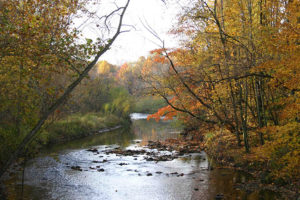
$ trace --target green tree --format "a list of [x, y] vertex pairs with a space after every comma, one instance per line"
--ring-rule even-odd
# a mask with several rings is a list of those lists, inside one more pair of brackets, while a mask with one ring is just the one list
[[[99, 39], [94, 44], [91, 40], [87, 40], [85, 44], [79, 43], [79, 31], [73, 28], [72, 17], [79, 12], [86, 13], [89, 11], [85, 8], [87, 1], [70, 1], [66, 0], [62, 1], [20, 1], [10, 0], [2, 3], [0, 14], [1, 24], [1, 49], [0, 58], [1, 66], [0, 79], [3, 83], [1, 89], [1, 123], [11, 127], [17, 127], [16, 130], [9, 130], [18, 138], [12, 149], [14, 152], [5, 151], [11, 147], [3, 146], [4, 150], [0, 153], [10, 156], [1, 162], [0, 177], [7, 170], [10, 165], [26, 147], [51, 115], [69, 98], [71, 93], [74, 89], [88, 74], [98, 60], [110, 47], [121, 32], [122, 22], [124, 14], [130, 1], [128, 0], [124, 6], [103, 17], [101, 22], [106, 23], [115, 14], [119, 14], [119, 20], [114, 34], [108, 39]], [[9, 120], [4, 119], [4, 115], [14, 120], [12, 125]], [[1, 134], [3, 138], [8, 134]], [[92, 57], [92, 61], [87, 61]]]

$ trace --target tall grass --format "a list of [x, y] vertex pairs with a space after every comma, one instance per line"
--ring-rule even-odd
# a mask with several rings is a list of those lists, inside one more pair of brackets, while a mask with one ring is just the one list
[[123, 118], [118, 117], [112, 114], [108, 115], [103, 115], [100, 113], [88, 113], [83, 115], [79, 114], [75, 114], [67, 117], [66, 118], [53, 123], [52, 125], [47, 128], [41, 133], [39, 137], [40, 143], [47, 144], [51, 144], [60, 142], [67, 141], [78, 138], [81, 138], [94, 133], [102, 129], [107, 128], [114, 127], [121, 124], [124, 124], [126, 120]]

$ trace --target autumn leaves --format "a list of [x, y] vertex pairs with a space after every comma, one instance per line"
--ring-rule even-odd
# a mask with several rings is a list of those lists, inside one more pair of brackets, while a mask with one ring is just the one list
[[[151, 117], [168, 116], [177, 112], [177, 116], [188, 122], [194, 121], [195, 126], [206, 127], [217, 131], [224, 128], [236, 137], [236, 143], [243, 146], [246, 152], [251, 152], [251, 148], [279, 145], [270, 151], [275, 154], [278, 149], [284, 148], [284, 143], [280, 146], [272, 130], [287, 126], [298, 126], [300, 106], [299, 101], [299, 55], [299, 25], [297, 18], [299, 2], [293, 1], [266, 1], [256, 0], [228, 1], [218, 0], [212, 1], [196, 0], [182, 11], [177, 24], [172, 33], [179, 36], [183, 36], [182, 47], [178, 50], [160, 49], [152, 52], [144, 69], [144, 79], [152, 89], [152, 93], [162, 96], [169, 105], [156, 113]], [[281, 155], [288, 160], [289, 155], [299, 152], [299, 144], [293, 140], [294, 136], [282, 133], [282, 137], [291, 139], [293, 148], [286, 148], [286, 152]], [[277, 165], [282, 158], [278, 156], [276, 161]], [[272, 159], [269, 153], [268, 159]]]

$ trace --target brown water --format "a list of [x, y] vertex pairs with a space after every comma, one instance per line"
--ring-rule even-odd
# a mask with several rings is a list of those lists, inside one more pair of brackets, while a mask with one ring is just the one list
[[[108, 154], [107, 151], [119, 147], [126, 149], [144, 149], [147, 151], [155, 151], [142, 147], [150, 140], [162, 140], [168, 138], [178, 137], [178, 133], [181, 129], [170, 122], [162, 122], [148, 121], [144, 119], [145, 116], [136, 114], [134, 118], [131, 130], [119, 130], [85, 138], [60, 145], [55, 146], [42, 153], [39, 157], [28, 161], [25, 172], [24, 199], [49, 200], [127, 200], [193, 200], [200, 199], [206, 200], [215, 199], [218, 194], [224, 199], [261, 200], [268, 200], [279, 199], [278, 195], [269, 191], [263, 191], [249, 192], [237, 189], [236, 184], [246, 182], [250, 177], [240, 172], [227, 169], [222, 169], [208, 170], [208, 159], [205, 152], [186, 155], [174, 160], [157, 162], [145, 160], [145, 155], [139, 155], [125, 156], [113, 154]], [[20, 171], [5, 181], [6, 190], [8, 194], [8, 199], [20, 199], [21, 193], [21, 183], [22, 177]], [[96, 148], [99, 153], [94, 153], [86, 150], [91, 147]], [[81, 171], [71, 169], [71, 166], [78, 166], [83, 170]], [[169, 152], [157, 152], [160, 154], [172, 154]], [[183, 176], [179, 176], [173, 172], [183, 173]], [[101, 168], [105, 171], [96, 171]], [[119, 165], [124, 162], [127, 165]], [[103, 159], [108, 161], [102, 163]], [[146, 176], [151, 173], [152, 176]]]

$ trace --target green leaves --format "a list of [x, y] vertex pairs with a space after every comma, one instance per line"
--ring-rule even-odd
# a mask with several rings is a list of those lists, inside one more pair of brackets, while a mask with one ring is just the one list
[[86, 38], [87, 45], [91, 45], [93, 41], [94, 40]]

